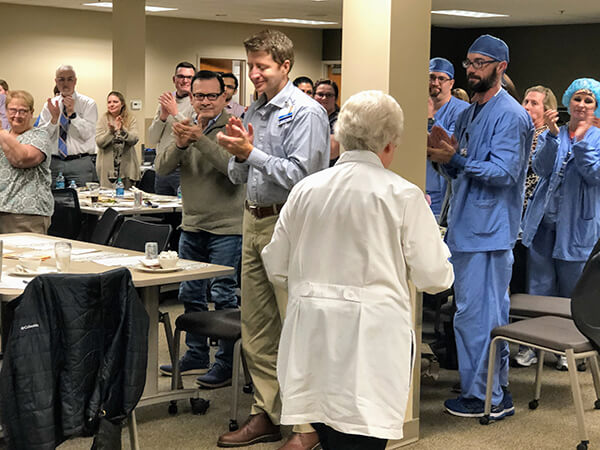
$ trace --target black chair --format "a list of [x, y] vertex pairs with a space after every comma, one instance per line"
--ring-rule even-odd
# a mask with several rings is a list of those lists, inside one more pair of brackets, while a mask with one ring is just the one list
[[90, 238], [90, 242], [101, 245], [108, 245], [118, 227], [123, 220], [123, 217], [117, 211], [112, 208], [107, 208], [100, 218], [97, 222]]
[[[176, 327], [171, 360], [173, 369], [172, 384], [172, 389], [182, 389], [183, 387], [178, 361], [179, 357], [180, 336], [182, 331], [199, 335], [206, 336], [211, 339], [221, 339], [235, 341], [233, 356], [232, 381], [232, 401], [230, 413], [229, 431], [238, 430], [237, 414], [240, 370], [243, 366], [246, 382], [243, 389], [245, 393], [252, 393], [252, 386], [247, 367], [243, 354], [241, 344], [241, 311], [237, 309], [221, 310], [185, 313], [176, 318]], [[203, 413], [206, 409], [197, 411], [201, 405], [207, 408], [209, 403], [205, 402], [197, 406], [192, 401], [192, 409], [194, 413]], [[177, 411], [176, 401], [172, 401], [168, 411], [174, 415]]]
[[145, 252], [145, 242], [158, 242], [158, 252], [165, 250], [169, 241], [170, 236], [172, 232], [172, 227], [167, 224], [158, 224], [146, 222], [134, 219], [129, 219], [124, 221], [117, 233], [111, 246], [141, 252]]
[[139, 182], [137, 187], [141, 190], [148, 193], [155, 193], [155, 180], [156, 174], [154, 169], [148, 169], [144, 171], [144, 172]]
[[77, 239], [81, 230], [82, 216], [76, 189], [62, 189], [52, 190], [54, 198], [54, 212], [51, 219], [51, 224], [48, 230], [48, 235], [70, 239]]

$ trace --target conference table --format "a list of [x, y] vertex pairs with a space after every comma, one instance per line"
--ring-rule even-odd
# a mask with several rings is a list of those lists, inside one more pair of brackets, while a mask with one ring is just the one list
[[69, 241], [72, 245], [72, 257], [69, 273], [101, 273], [119, 267], [128, 267], [132, 275], [133, 283], [138, 290], [141, 300], [145, 307], [150, 319], [148, 339], [148, 359], [145, 390], [137, 407], [170, 401], [199, 397], [198, 389], [187, 389], [158, 391], [158, 363], [159, 291], [161, 285], [234, 274], [234, 268], [188, 260], [179, 260], [177, 270], [170, 272], [146, 272], [139, 268], [139, 260], [144, 257], [143, 253], [118, 248], [103, 246], [75, 240], [68, 240], [32, 233], [15, 233], [13, 234], [0, 234], [0, 238], [3, 242], [2, 275], [0, 279], [0, 297], [2, 305], [20, 295], [34, 275], [26, 276], [16, 273], [16, 267], [19, 262], [19, 258], [32, 259], [38, 258], [42, 260], [38, 273], [50, 273], [56, 271], [56, 261], [54, 257], [54, 244], [58, 241]]
[[116, 210], [120, 214], [124, 216], [164, 214], [169, 213], [182, 212], [182, 202], [180, 198], [173, 196], [154, 194], [144, 192], [142, 206], [138, 207], [134, 206], [134, 192], [126, 189], [124, 197], [120, 198], [115, 196], [115, 191], [111, 189], [101, 189], [99, 195], [99, 201], [92, 202], [89, 191], [78, 189], [78, 194], [80, 209], [83, 214], [88, 214], [94, 216], [100, 216], [110, 207]]

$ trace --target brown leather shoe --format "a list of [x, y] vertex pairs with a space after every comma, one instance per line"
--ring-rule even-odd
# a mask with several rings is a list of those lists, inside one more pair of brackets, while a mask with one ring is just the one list
[[308, 433], [293, 433], [288, 440], [279, 450], [314, 450], [319, 448], [319, 438], [317, 432], [312, 432]]
[[226, 433], [220, 436], [217, 442], [217, 447], [241, 447], [263, 442], [274, 442], [282, 439], [279, 426], [273, 424], [267, 414], [263, 412], [255, 415], [251, 415], [242, 426], [241, 428], [235, 431]]

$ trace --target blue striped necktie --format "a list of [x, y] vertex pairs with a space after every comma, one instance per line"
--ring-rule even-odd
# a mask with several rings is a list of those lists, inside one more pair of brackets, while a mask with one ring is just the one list
[[60, 116], [59, 138], [58, 141], [58, 148], [60, 155], [64, 158], [68, 157], [67, 143], [66, 145], [68, 131], [69, 127], [69, 120], [66, 115], [66, 107], [63, 106], [63, 110]]

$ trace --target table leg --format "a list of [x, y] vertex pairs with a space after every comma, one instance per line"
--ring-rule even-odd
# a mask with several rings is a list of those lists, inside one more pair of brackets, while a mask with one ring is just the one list
[[146, 382], [143, 397], [152, 396], [158, 392], [158, 328], [159, 286], [152, 286], [140, 288], [141, 300], [144, 305], [149, 316], [148, 347], [148, 360], [146, 374]]

